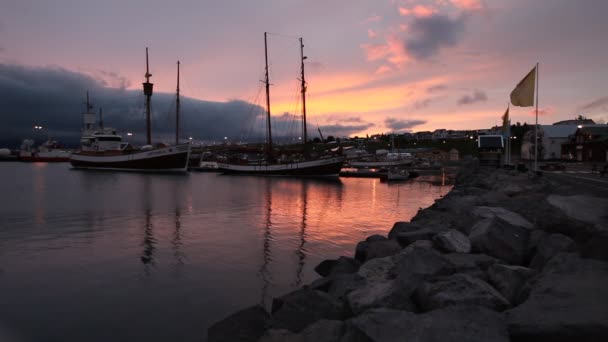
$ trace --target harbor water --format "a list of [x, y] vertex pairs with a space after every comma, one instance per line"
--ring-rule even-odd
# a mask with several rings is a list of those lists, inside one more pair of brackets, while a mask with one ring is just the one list
[[259, 303], [268, 306], [273, 298], [317, 279], [313, 268], [324, 259], [353, 254], [357, 242], [372, 234], [387, 234], [394, 221], [409, 221], [420, 208], [427, 207], [450, 190], [451, 185], [431, 176], [395, 184], [382, 183], [377, 179], [304, 179], [276, 177], [225, 176], [213, 173], [195, 173], [175, 175], [80, 171], [70, 169], [69, 164], [21, 163], [0, 163], [0, 277], [0, 341], [203, 341], [208, 326], [238, 309]]

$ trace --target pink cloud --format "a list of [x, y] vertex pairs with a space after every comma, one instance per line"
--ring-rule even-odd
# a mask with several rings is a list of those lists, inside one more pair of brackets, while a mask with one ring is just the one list
[[390, 66], [386, 65], [381, 65], [375, 72], [375, 73], [381, 75], [379, 74], [384, 74], [393, 70], [392, 69]]
[[404, 7], [400, 7], [399, 10], [400, 15], [405, 16], [412, 15], [416, 17], [421, 18], [429, 17], [437, 13], [436, 9], [430, 6], [418, 5], [417, 5], [410, 9]]
[[[548, 106], [544, 108], [539, 108], [538, 113], [539, 116], [551, 116], [555, 114], [555, 107], [551, 106]], [[529, 111], [529, 113], [530, 115], [535, 116], [536, 114], [536, 109], [534, 108]]]
[[469, 11], [480, 10], [484, 9], [484, 5], [481, 0], [450, 0], [452, 4], [458, 8]]
[[363, 19], [363, 23], [370, 23], [377, 22], [381, 21], [382, 17], [378, 15], [375, 14], [369, 17], [364, 20]]
[[377, 32], [372, 29], [368, 29], [368, 38], [372, 39], [376, 37], [377, 37]]
[[384, 59], [395, 67], [402, 68], [405, 64], [411, 60], [411, 59], [401, 38], [400, 38], [395, 34], [391, 34], [386, 37], [386, 42], [379, 44], [362, 44], [360, 47], [365, 50], [368, 61], [376, 61]]

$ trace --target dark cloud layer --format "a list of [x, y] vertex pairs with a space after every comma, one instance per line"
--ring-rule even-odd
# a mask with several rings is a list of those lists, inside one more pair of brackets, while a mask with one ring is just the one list
[[326, 125], [320, 126], [320, 130], [321, 130], [324, 137], [331, 135], [337, 137], [341, 137], [348, 136], [355, 133], [360, 132], [375, 126], [373, 123], [364, 123], [357, 125], [344, 125], [340, 124]]
[[488, 98], [484, 91], [477, 90], [471, 95], [465, 95], [461, 97], [458, 101], [459, 106], [460, 105], [466, 105], [473, 104], [479, 102], [483, 102], [487, 101]]
[[405, 40], [406, 49], [415, 59], [426, 59], [433, 56], [443, 47], [455, 46], [463, 35], [467, 16], [463, 15], [453, 19], [444, 15], [433, 15], [426, 17], [417, 17], [411, 22], [409, 31], [411, 36]]
[[385, 119], [385, 125], [390, 129], [397, 131], [410, 130], [415, 127], [424, 124], [428, 122], [425, 120], [414, 119], [410, 120], [401, 120], [394, 118], [390, 118], [390, 117]]
[[[68, 143], [76, 144], [80, 136], [85, 95], [88, 90], [96, 111], [102, 106], [105, 125], [115, 128], [124, 135], [127, 132], [133, 132], [134, 140], [141, 141], [145, 135], [144, 112], [144, 97], [141, 90], [126, 90], [127, 80], [116, 74], [106, 73], [98, 80], [90, 76], [59, 68], [31, 68], [14, 65], [0, 64], [0, 117], [2, 121], [0, 128], [0, 136], [5, 143], [9, 141], [13, 144], [25, 138], [35, 136], [33, 125], [43, 125], [47, 130], [47, 134]], [[226, 102], [214, 102], [182, 97], [181, 108], [181, 134], [184, 138], [189, 136], [206, 141], [218, 141], [226, 137], [234, 141], [258, 141], [265, 136], [265, 121], [264, 110], [259, 106], [239, 100], [233, 100]], [[172, 141], [175, 128], [174, 113], [175, 95], [166, 93], [155, 93], [152, 98], [153, 123], [152, 128], [155, 141]], [[280, 140], [282, 135], [302, 132], [298, 116], [285, 114], [273, 118], [273, 136]], [[370, 127], [364, 125], [360, 128], [352, 126], [329, 127], [335, 131], [348, 133]], [[111, 80], [117, 80], [119, 88], [108, 88], [107, 84], [117, 85]]]
[[608, 96], [604, 96], [581, 106], [580, 109], [589, 111], [596, 110], [608, 110]]

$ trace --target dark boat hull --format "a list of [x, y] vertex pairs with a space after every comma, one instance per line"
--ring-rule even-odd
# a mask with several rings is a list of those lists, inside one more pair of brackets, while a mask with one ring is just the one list
[[146, 172], [186, 172], [190, 153], [190, 147], [187, 143], [183, 145], [171, 146], [162, 148], [118, 155], [90, 154], [74, 153], [69, 160], [73, 168], [80, 169], [112, 170]]
[[263, 175], [292, 176], [337, 176], [344, 162], [342, 157], [322, 159], [312, 161], [308, 161], [296, 163], [274, 164], [237, 165], [237, 164], [218, 163], [219, 170], [225, 174]]

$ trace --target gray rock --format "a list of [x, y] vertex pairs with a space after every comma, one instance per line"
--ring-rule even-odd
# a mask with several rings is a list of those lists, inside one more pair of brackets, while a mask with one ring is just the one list
[[352, 258], [342, 256], [337, 259], [331, 259], [325, 260], [315, 267], [315, 271], [320, 275], [324, 277], [331, 275], [338, 274], [344, 274], [355, 273], [359, 269], [360, 263], [356, 260]]
[[418, 240], [410, 244], [401, 251], [403, 252], [407, 252], [415, 248], [426, 248], [433, 249], [434, 245], [432, 241], [430, 240]]
[[410, 299], [411, 294], [414, 290], [413, 284], [403, 282], [398, 279], [392, 279], [381, 282], [370, 282], [363, 286], [348, 293], [346, 297], [348, 307], [353, 314], [357, 315], [368, 309], [382, 307], [412, 311], [416, 309]]
[[505, 342], [509, 341], [506, 324], [502, 315], [482, 307], [472, 306], [465, 307], [453, 307], [437, 310], [423, 314], [416, 314], [404, 311], [388, 309], [372, 309], [347, 322], [346, 333], [341, 342], [351, 341], [394, 342], [410, 341], [439, 342]]
[[499, 264], [494, 264], [489, 268], [488, 275], [490, 283], [514, 306], [519, 304], [518, 300], [520, 292], [524, 285], [530, 278], [537, 273], [532, 269], [520, 266], [516, 266]]
[[548, 235], [547, 233], [542, 230], [536, 229], [538, 230], [532, 230], [529, 237], [526, 250], [526, 261], [529, 261], [525, 264], [529, 264], [529, 263], [532, 259], [536, 253], [538, 246], [540, 242], [544, 237]]
[[401, 251], [401, 246], [394, 240], [377, 240], [373, 241], [363, 241], [358, 244], [356, 248], [355, 259], [362, 263], [370, 260], [376, 258], [382, 258], [387, 256], [391, 256]]
[[367, 237], [365, 241], [367, 242], [382, 241], [386, 240], [388, 239], [384, 236], [379, 234], [374, 234], [376, 235], [372, 235], [368, 237]]
[[345, 331], [345, 326], [344, 322], [336, 320], [321, 320], [312, 324], [311, 324], [299, 333], [293, 333], [287, 330], [283, 329], [278, 330], [274, 329], [269, 330], [258, 342], [283, 342], [287, 341], [292, 342], [339, 342], [341, 339]]
[[474, 305], [483, 306], [493, 310], [501, 311], [509, 307], [509, 302], [497, 291], [492, 286], [480, 279], [464, 274], [456, 274], [454, 275], [440, 278], [431, 282], [426, 282], [419, 287], [415, 292], [415, 300], [418, 307], [425, 311], [433, 310], [454, 305]]
[[420, 240], [432, 240], [435, 234], [437, 234], [437, 230], [429, 228], [425, 228], [414, 231], [397, 233], [394, 238], [398, 241], [401, 246], [407, 246], [410, 244]]
[[448, 253], [454, 252], [459, 253], [469, 253], [471, 249], [471, 244], [468, 237], [462, 233], [454, 229], [450, 229], [450, 230], [436, 234], [433, 239], [433, 241], [436, 247], [441, 250]]
[[608, 223], [608, 199], [584, 195], [563, 196], [552, 194], [547, 197], [547, 201], [552, 205], [560, 209], [570, 218], [590, 224]]
[[483, 280], [487, 282], [487, 271], [490, 266], [498, 262], [496, 258], [483, 254], [454, 253], [450, 253], [443, 255], [448, 261], [454, 265], [454, 273], [465, 273]]
[[530, 229], [534, 228], [533, 224], [531, 223], [522, 216], [505, 208], [499, 207], [494, 207], [480, 206], [473, 209], [473, 214], [480, 217], [488, 219], [493, 218], [498, 218], [504, 221], [513, 226], [525, 228]]
[[477, 223], [472, 229], [469, 237], [472, 243], [472, 247], [473, 251], [484, 253], [514, 264], [522, 264], [525, 259], [530, 231], [528, 229], [512, 225], [507, 222], [497, 218], [487, 218]]
[[383, 258], [379, 258], [373, 259], [366, 263], [361, 266], [357, 274], [368, 282], [382, 282], [389, 279], [389, 271], [395, 266], [394, 257], [385, 257]]
[[542, 269], [546, 262], [548, 262], [551, 258], [559, 253], [566, 252], [576, 252], [576, 243], [570, 238], [562, 234], [549, 234], [551, 235], [544, 236], [539, 243], [535, 255], [530, 264], [530, 267], [538, 270]]
[[365, 285], [365, 279], [355, 273], [353, 274], [338, 274], [318, 279], [310, 284], [309, 287], [314, 290], [322, 291], [337, 299], [342, 300], [350, 292]]
[[304, 288], [290, 293], [282, 297], [274, 299], [272, 305], [272, 315], [267, 325], [270, 329], [286, 329], [296, 333], [300, 331], [308, 325], [321, 319], [338, 320], [342, 319], [344, 315], [344, 308], [341, 302], [328, 294], [320, 291]]
[[393, 226], [388, 235], [389, 240], [390, 239], [395, 239], [397, 234], [400, 233], [405, 233], [414, 231], [419, 230], [423, 228], [420, 224], [409, 222], [396, 222]]
[[595, 234], [585, 242], [584, 246], [582, 249], [582, 255], [587, 258], [591, 258], [606, 261], [608, 261], [608, 232], [602, 232]]
[[265, 329], [265, 325], [269, 319], [269, 315], [263, 307], [256, 305], [237, 312], [226, 318], [214, 324], [208, 328], [208, 342], [229, 342], [233, 341], [238, 342], [256, 342], [263, 334]]
[[533, 279], [529, 299], [517, 307], [506, 312], [510, 335], [513, 341], [608, 341], [608, 286], [608, 263], [596, 260], [583, 259], [574, 254], [558, 254], [546, 264], [541, 274]]
[[396, 278], [400, 278], [406, 281], [415, 278], [426, 279], [433, 276], [440, 275], [445, 275], [453, 273], [455, 269], [453, 264], [444, 256], [436, 250], [422, 247], [416, 247], [404, 251], [394, 257], [395, 261], [395, 265], [390, 271], [390, 275]]

